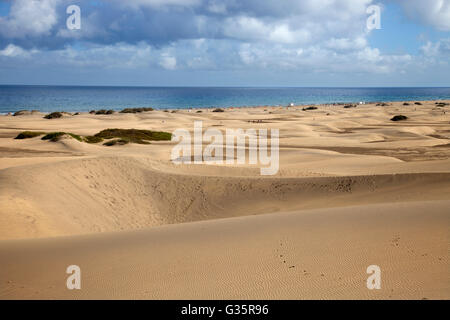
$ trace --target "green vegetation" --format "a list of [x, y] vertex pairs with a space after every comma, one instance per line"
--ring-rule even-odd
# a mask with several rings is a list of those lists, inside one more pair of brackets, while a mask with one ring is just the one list
[[356, 105], [346, 105], [343, 107], [347, 109], [348, 108], [356, 108]]
[[32, 112], [28, 110], [20, 110], [16, 112], [12, 115], [14, 116], [18, 116], [31, 114]]
[[146, 107], [142, 108], [126, 108], [119, 112], [122, 113], [139, 113], [149, 111], [153, 111], [154, 109], [149, 107]]
[[213, 112], [226, 112], [224, 110], [220, 108], [217, 108], [212, 111]]
[[109, 115], [115, 113], [115, 111], [111, 109], [107, 110], [105, 109], [101, 109], [99, 110], [93, 110], [89, 111], [90, 114], [101, 115]]
[[312, 106], [304, 108], [301, 110], [305, 111], [312, 110], [316, 110], [319, 108]]
[[79, 141], [94, 144], [102, 142], [105, 140], [115, 139], [110, 141], [105, 142], [104, 145], [108, 146], [117, 145], [122, 145], [130, 143], [145, 144], [150, 144], [150, 141], [169, 141], [173, 138], [171, 133], [155, 131], [135, 129], [105, 129], [92, 136], [82, 136], [67, 132], [49, 132], [51, 133], [39, 132], [25, 131], [19, 134], [15, 139], [24, 139], [33, 138], [41, 135], [45, 135], [40, 139], [56, 142], [61, 140], [64, 135], [67, 135]]
[[94, 114], [99, 115], [109, 115], [114, 113], [114, 110], [110, 110], [102, 109], [94, 112], [96, 113]]
[[133, 143], [144, 144], [148, 144], [148, 141], [165, 141], [169, 140], [170, 141], [172, 137], [171, 133], [146, 130], [134, 129], [105, 129], [98, 133], [93, 136], [104, 139], [109, 139], [118, 138], [126, 140]]
[[88, 143], [93, 144], [98, 143], [103, 141], [103, 138], [94, 136], [86, 136], [85, 138], [84, 136], [84, 141]]
[[15, 139], [27, 139], [32, 138], [45, 134], [45, 132], [39, 132], [26, 131], [22, 132], [17, 136], [16, 135]]
[[60, 118], [64, 115], [60, 112], [53, 112], [43, 117], [46, 119], [55, 119]]
[[403, 115], [397, 115], [390, 119], [392, 121], [399, 121], [406, 120], [409, 118]]
[[42, 140], [48, 140], [54, 142], [56, 142], [60, 140], [64, 135], [68, 135], [77, 140], [81, 142], [83, 141], [83, 138], [80, 136], [75, 134], [63, 132], [53, 132], [46, 134], [43, 138], [42, 136]]
[[107, 146], [122, 145], [128, 144], [130, 141], [126, 139], [115, 139], [104, 143], [103, 145]]

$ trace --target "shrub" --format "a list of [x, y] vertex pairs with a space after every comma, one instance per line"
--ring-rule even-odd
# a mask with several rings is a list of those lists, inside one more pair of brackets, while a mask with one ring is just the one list
[[319, 108], [312, 106], [304, 108], [301, 110], [305, 111], [312, 110], [316, 110]]
[[20, 110], [16, 112], [12, 115], [15, 116], [28, 115], [32, 113], [31, 111], [27, 110]]
[[114, 113], [114, 110], [110, 110], [103, 109], [99, 110], [93, 112], [97, 115], [109, 115]]
[[402, 104], [405, 106], [409, 106], [410, 104], [406, 102]]
[[403, 115], [397, 115], [390, 119], [392, 121], [399, 121], [406, 120], [409, 118]]
[[93, 136], [104, 139], [111, 139], [116, 138], [125, 139], [131, 142], [141, 144], [148, 144], [148, 141], [165, 141], [169, 140], [170, 141], [172, 137], [171, 133], [146, 130], [134, 129], [105, 129], [98, 133]]
[[22, 132], [14, 138], [17, 139], [24, 139], [33, 138], [44, 134], [44, 132], [39, 132], [26, 131]]
[[138, 113], [150, 111], [153, 111], [154, 109], [149, 107], [146, 107], [142, 108], [126, 108], [119, 112], [122, 113]]
[[46, 119], [55, 119], [60, 118], [64, 115], [60, 112], [53, 112], [43, 117]]
[[124, 139], [113, 139], [115, 140], [108, 141], [103, 144], [103, 145], [107, 146], [122, 145], [128, 144], [131, 141]]
[[42, 136], [42, 140], [48, 140], [54, 142], [56, 142], [60, 140], [64, 135], [68, 135], [77, 140], [81, 142], [83, 141], [82, 137], [78, 135], [70, 133], [62, 132], [53, 132], [46, 134], [43, 138]]
[[356, 105], [345, 105], [344, 108], [356, 108]]
[[217, 108], [212, 111], [213, 112], [226, 112], [224, 110], [220, 108]]
[[422, 103], [420, 102], [416, 102], [413, 104], [418, 105], [422, 105]]
[[85, 138], [84, 136], [84, 141], [88, 143], [93, 144], [98, 143], [103, 141], [103, 138], [94, 136], [86, 136]]
[[197, 113], [202, 113], [202, 110], [198, 110], [198, 111], [195, 112]]

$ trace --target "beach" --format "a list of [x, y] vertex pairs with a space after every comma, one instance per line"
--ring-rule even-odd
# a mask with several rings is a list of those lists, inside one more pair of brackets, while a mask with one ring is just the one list
[[[450, 99], [439, 105], [435, 101], [321, 105], [314, 106], [225, 108], [219, 113], [212, 109], [158, 110], [134, 113], [91, 114], [84, 111], [76, 115], [65, 113], [59, 119], [44, 119], [44, 113], [34, 112], [16, 116], [0, 115], [0, 299], [449, 299], [450, 173]], [[21, 132], [64, 132], [83, 137], [111, 128], [162, 131], [172, 133], [181, 128], [194, 135], [194, 121], [201, 121], [203, 130], [214, 128], [223, 133], [227, 129], [279, 130], [279, 167], [275, 175], [261, 175], [260, 165], [235, 163], [213, 164], [176, 164], [170, 159], [175, 141], [152, 141], [148, 144], [131, 143], [109, 146], [81, 141], [67, 134], [55, 142], [41, 139], [42, 135], [27, 139], [13, 139]], [[70, 265], [79, 265], [82, 275], [82, 290], [68, 290], [66, 268]], [[366, 284], [370, 264], [381, 268], [381, 289], [369, 290]], [[391, 121], [397, 115], [407, 116], [403, 121]]]

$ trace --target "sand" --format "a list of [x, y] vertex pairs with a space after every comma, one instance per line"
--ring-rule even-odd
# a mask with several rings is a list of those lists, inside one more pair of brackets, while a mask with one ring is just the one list
[[[276, 107], [234, 108], [221, 113], [180, 110], [175, 113], [158, 111], [135, 114], [94, 115], [84, 114], [49, 120], [36, 113], [22, 116], [0, 116], [0, 299], [111, 299], [450, 299], [449, 262], [450, 210], [450, 121], [449, 106], [438, 108], [432, 100], [420, 105], [403, 106], [399, 101], [384, 107], [369, 104], [346, 109], [341, 106], [319, 106], [318, 110], [302, 111], [302, 106], [283, 108]], [[241, 165], [173, 164], [169, 159], [174, 142], [153, 142], [149, 145], [132, 144], [110, 147], [67, 139], [56, 142], [41, 141], [39, 137], [25, 140], [12, 139], [22, 130], [63, 131], [89, 136], [107, 128], [133, 128], [169, 131], [184, 128], [192, 132], [194, 120], [203, 120], [203, 128], [280, 129], [280, 169], [275, 176], [261, 176], [258, 165]], [[66, 267], [73, 264], [80, 265], [82, 272], [82, 290], [66, 289]], [[368, 265], [379, 265], [382, 272], [381, 290], [367, 290]], [[388, 119], [400, 114], [408, 116], [409, 120], [394, 122]]]

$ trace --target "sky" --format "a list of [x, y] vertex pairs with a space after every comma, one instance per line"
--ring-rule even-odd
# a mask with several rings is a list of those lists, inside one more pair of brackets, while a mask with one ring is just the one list
[[[174, 86], [276, 86], [311, 87], [430, 87], [439, 86], [450, 87], [450, 0], [175, 0], [0, 0], [0, 84], [61, 85]], [[72, 15], [65, 12], [70, 5], [76, 5], [81, 9], [79, 29], [68, 29], [66, 21]], [[367, 11], [372, 5], [380, 8], [380, 29], [367, 28], [367, 20], [372, 17], [373, 11]]]

